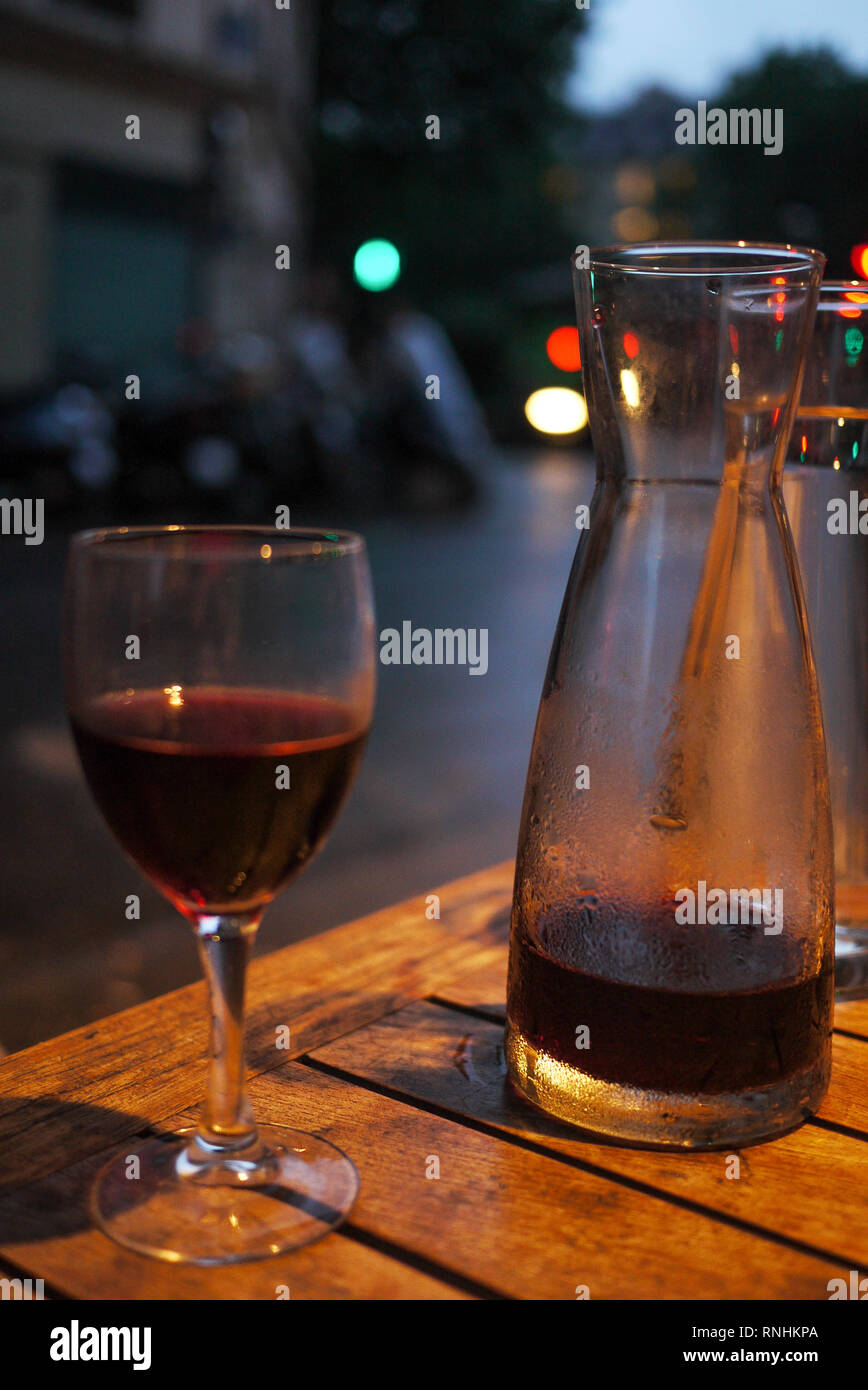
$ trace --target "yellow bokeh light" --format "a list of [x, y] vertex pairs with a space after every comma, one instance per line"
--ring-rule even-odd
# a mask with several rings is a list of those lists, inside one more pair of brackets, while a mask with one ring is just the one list
[[528, 398], [524, 406], [526, 418], [533, 427], [542, 433], [557, 435], [576, 433], [586, 425], [588, 416], [585, 400], [580, 393], [568, 388], [548, 387], [533, 392]]
[[655, 182], [652, 170], [645, 164], [638, 162], [624, 164], [619, 168], [615, 178], [615, 189], [618, 199], [624, 204], [646, 204], [651, 202], [655, 193]]
[[168, 697], [168, 704], [173, 707], [177, 708], [183, 706], [184, 702], [182, 687], [179, 685], [174, 685], [164, 688], [164, 692]]
[[272, 547], [268, 544], [263, 544], [260, 550], [260, 554], [263, 559], [270, 559], [272, 555]]
[[621, 388], [628, 405], [633, 409], [638, 408], [640, 397], [639, 384], [635, 373], [629, 369], [621, 370], [620, 376]]
[[658, 218], [646, 208], [638, 206], [628, 206], [619, 210], [612, 218], [612, 225], [615, 235], [623, 241], [641, 241], [650, 239], [657, 235], [659, 228]]

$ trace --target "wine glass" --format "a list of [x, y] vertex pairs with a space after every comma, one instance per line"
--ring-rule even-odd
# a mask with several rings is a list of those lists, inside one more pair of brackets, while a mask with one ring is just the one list
[[352, 533], [259, 527], [170, 526], [92, 530], [72, 538], [64, 597], [64, 680], [72, 730], [89, 787], [103, 815], [125, 852], [193, 925], [210, 996], [211, 1044], [206, 1099], [196, 1126], [129, 1146], [105, 1166], [94, 1189], [93, 1212], [102, 1230], [124, 1246], [168, 1261], [216, 1265], [276, 1254], [317, 1239], [345, 1219], [358, 1193], [358, 1171], [342, 1152], [321, 1138], [279, 1126], [256, 1126], [246, 1094], [243, 1050], [244, 992], [247, 963], [263, 910], [324, 841], [359, 766], [371, 718], [375, 683], [373, 603], [364, 541]]

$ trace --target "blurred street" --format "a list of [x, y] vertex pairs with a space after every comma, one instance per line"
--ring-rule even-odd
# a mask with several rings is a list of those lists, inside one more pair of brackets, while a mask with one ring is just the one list
[[[65, 727], [59, 672], [60, 591], [68, 533], [105, 524], [274, 524], [285, 506], [294, 525], [357, 528], [369, 539], [379, 628], [488, 628], [488, 672], [474, 679], [466, 666], [381, 666], [376, 718], [360, 779], [321, 856], [268, 911], [258, 947], [264, 952], [513, 854], [537, 701], [577, 534], [574, 509], [592, 493], [589, 429], [569, 264], [576, 247], [663, 240], [794, 241], [824, 248], [830, 278], [868, 274], [868, 54], [851, 0], [817, 16], [807, 0], [776, 1], [778, 28], [763, 14], [731, 24], [724, 44], [713, 12], [670, 21], [682, 44], [648, 45], [646, 6], [582, 8], [504, 0], [495, 8], [441, 0], [327, 0], [285, 8], [249, 0], [0, 0], [0, 497], [6, 510], [0, 553], [0, 746], [6, 814], [0, 832], [5, 892], [0, 913], [0, 1049], [17, 1049], [199, 977], [192, 936], [174, 911], [123, 857], [96, 813]], [[761, 143], [681, 142], [679, 113], [696, 100], [734, 112], [786, 111], [786, 140], [771, 160]], [[44, 503], [45, 543], [27, 546], [8, 520], [33, 502]], [[125, 917], [128, 895], [141, 895], [141, 920]], [[630, 329], [622, 344], [631, 361], [641, 345]]]
[[[376, 594], [378, 632], [409, 619], [415, 626], [489, 628], [489, 668], [485, 677], [471, 677], [466, 666], [380, 666], [376, 719], [359, 779], [323, 853], [267, 911], [258, 947], [265, 952], [513, 854], [532, 730], [547, 657], [576, 541], [575, 507], [590, 498], [594, 472], [588, 455], [554, 449], [502, 460], [493, 473], [486, 506], [444, 518], [388, 518], [356, 523], [369, 542]], [[0, 549], [0, 630], [3, 644], [0, 749], [6, 815], [2, 834], [4, 910], [0, 924], [0, 1041], [8, 1051], [20, 1048], [198, 978], [199, 967], [191, 933], [178, 915], [123, 856], [102, 823], [82, 777], [64, 720], [58, 663], [60, 598], [67, 533], [54, 524], [40, 548], [9, 537]], [[345, 516], [293, 512], [293, 524], [344, 524]], [[123, 903], [132, 892], [141, 896], [141, 921], [127, 921]]]

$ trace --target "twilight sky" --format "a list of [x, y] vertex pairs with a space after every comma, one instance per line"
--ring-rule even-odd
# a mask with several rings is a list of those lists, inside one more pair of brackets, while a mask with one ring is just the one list
[[570, 93], [580, 106], [600, 112], [628, 102], [642, 87], [654, 83], [675, 89], [693, 100], [711, 96], [731, 71], [751, 64], [773, 45], [794, 48], [821, 44], [830, 47], [855, 70], [868, 71], [868, 3], [864, 0], [590, 0], [586, 33], [579, 43], [579, 66]]

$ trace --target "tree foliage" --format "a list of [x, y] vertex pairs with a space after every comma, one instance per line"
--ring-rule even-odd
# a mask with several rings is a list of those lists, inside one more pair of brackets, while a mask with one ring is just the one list
[[[561, 87], [574, 63], [574, 42], [584, 22], [584, 13], [565, 0], [501, 0], [487, 5], [458, 0], [325, 0], [319, 15], [319, 127], [315, 143], [316, 252], [347, 272], [355, 246], [370, 236], [386, 236], [400, 247], [404, 263], [403, 288], [415, 303], [437, 314], [456, 334], [490, 336], [502, 316], [504, 285], [518, 272], [569, 253], [569, 234], [545, 189], [544, 171], [552, 162], [552, 135], [575, 116], [561, 101]], [[426, 139], [426, 119], [439, 118], [439, 139]]]
[[780, 108], [783, 113], [783, 148], [778, 156], [765, 156], [761, 146], [707, 146], [697, 152], [697, 231], [702, 235], [812, 243], [828, 253], [827, 276], [851, 278], [850, 251], [854, 244], [868, 241], [868, 79], [850, 72], [828, 49], [793, 53], [774, 51], [754, 68], [736, 75], [709, 105], [726, 108]]

